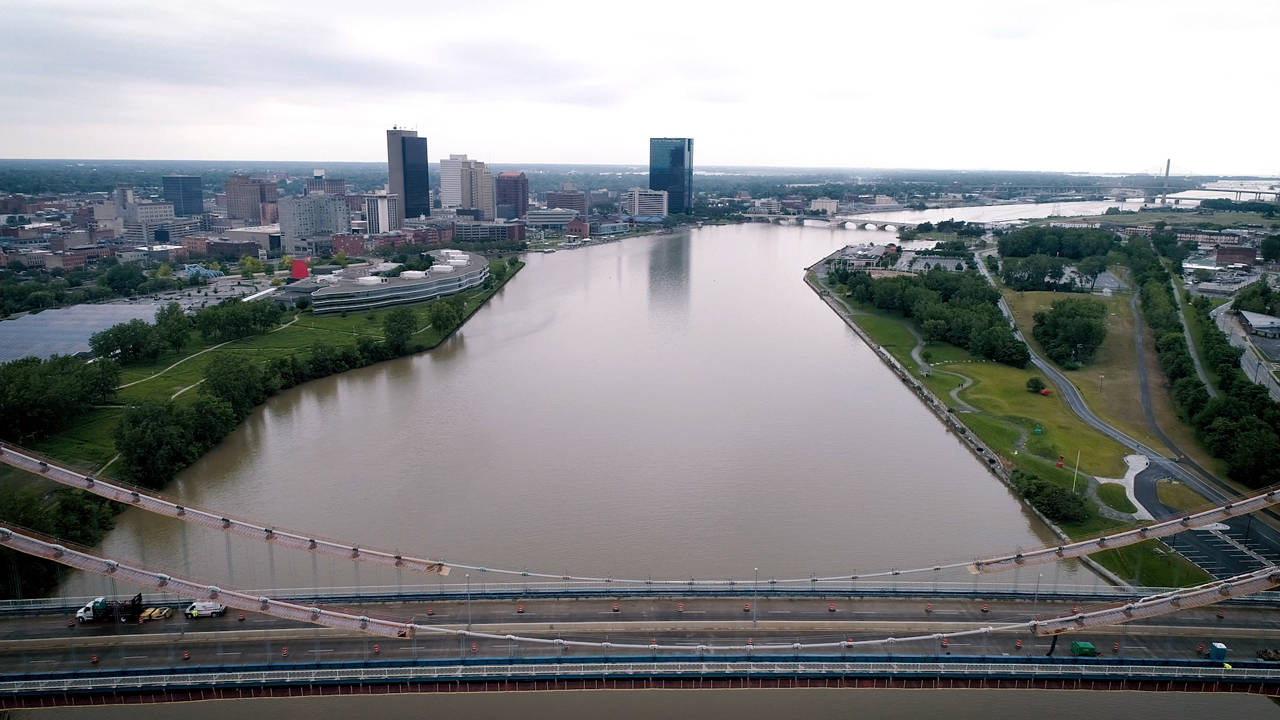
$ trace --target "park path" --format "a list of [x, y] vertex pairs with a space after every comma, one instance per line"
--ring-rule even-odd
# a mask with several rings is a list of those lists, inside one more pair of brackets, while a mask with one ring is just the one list
[[1218, 397], [1218, 391], [1211, 382], [1202, 363], [1197, 346], [1192, 337], [1184, 310], [1182, 298], [1182, 292], [1178, 286], [1176, 277], [1171, 273], [1170, 282], [1173, 289], [1175, 302], [1188, 350], [1197, 374], [1212, 399]]
[[[923, 358], [922, 354], [926, 341], [909, 321], [904, 321], [903, 325], [912, 335], [916, 342], [910, 353], [911, 358], [915, 361], [923, 375], [927, 376], [935, 372], [935, 368]], [[958, 377], [963, 381], [960, 385], [949, 390], [949, 395], [954, 402], [958, 412], [975, 413], [980, 413], [981, 411], [960, 398], [958, 393], [974, 384], [972, 379], [957, 372], [949, 370], [938, 370], [937, 372]]]
[[[148, 377], [117, 386], [117, 390], [123, 389], [146, 382], [161, 376], [170, 370], [202, 354], [215, 350], [235, 341], [241, 338], [236, 338], [202, 350], [182, 358], [160, 371]], [[301, 316], [296, 314], [293, 319], [286, 323], [268, 332], [268, 334], [282, 330], [294, 324]]]

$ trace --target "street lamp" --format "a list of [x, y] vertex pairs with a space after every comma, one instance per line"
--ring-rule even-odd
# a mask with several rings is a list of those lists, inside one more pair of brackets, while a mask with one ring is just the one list
[[472, 623], [471, 604], [470, 576], [468, 572], [465, 576], [466, 580], [466, 590], [467, 612], [467, 627], [469, 631]]
[[757, 624], [758, 587], [758, 566], [754, 571], [753, 597], [752, 608], [752, 615], [753, 627]]
[[1100, 374], [1098, 379], [1099, 383], [1098, 388], [1099, 393], [1103, 392], [1102, 391], [1102, 385], [1103, 379], [1105, 376]]
[[1042, 577], [1042, 573], [1038, 573], [1037, 578], [1033, 600], [1033, 615], [1035, 614], [1038, 603], [1038, 597], [1040, 584]]

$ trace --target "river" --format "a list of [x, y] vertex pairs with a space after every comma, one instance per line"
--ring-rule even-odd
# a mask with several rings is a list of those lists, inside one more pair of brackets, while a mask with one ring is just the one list
[[[272, 399], [167, 490], [188, 502], [346, 540], [490, 565], [625, 576], [745, 577], [757, 566], [764, 577], [929, 564], [1048, 541], [1046, 531], [938, 422], [802, 281], [804, 267], [844, 244], [890, 241], [890, 232], [747, 224], [708, 228], [528, 257], [528, 266], [451, 340], [434, 351], [307, 384]], [[279, 717], [420, 716], [427, 710], [459, 717], [612, 715], [844, 716], [853, 705], [876, 717], [1025, 717], [1087, 702], [1090, 717], [1131, 717], [1139, 712], [1259, 714], [1274, 707], [1261, 698], [1031, 692], [753, 692], [733, 691], [339, 698], [237, 702], [235, 709]], [[385, 572], [281, 551], [264, 558], [260, 546], [129, 509], [103, 544], [105, 552], [239, 586], [276, 587], [399, 582]], [[109, 590], [100, 578], [71, 577], [61, 591], [77, 595]], [[92, 712], [138, 718], [173, 708], [113, 708]], [[231, 705], [186, 705], [189, 717], [216, 717]], [[992, 209], [948, 210], [946, 217], [978, 219]]]
[[[187, 502], [367, 546], [381, 546], [485, 565], [622, 576], [728, 577], [828, 574], [969, 559], [984, 553], [1042, 544], [1049, 537], [1004, 487], [988, 474], [803, 282], [803, 268], [845, 243], [890, 241], [891, 232], [746, 224], [713, 227], [527, 257], [528, 266], [448, 343], [433, 351], [310, 383], [273, 398], [166, 490]], [[301, 587], [400, 582], [390, 571], [331, 561], [282, 552], [267, 558], [259, 544], [237, 539], [228, 546], [222, 535], [130, 509], [102, 544], [106, 552], [242, 587]], [[102, 579], [73, 577], [61, 591], [76, 596], [104, 591]]]

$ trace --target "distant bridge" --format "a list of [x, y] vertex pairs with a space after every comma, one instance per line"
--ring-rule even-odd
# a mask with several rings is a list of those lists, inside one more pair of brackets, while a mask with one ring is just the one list
[[804, 214], [798, 215], [774, 213], [747, 213], [746, 216], [755, 222], [766, 222], [782, 224], [802, 224], [806, 221], [810, 221], [826, 223], [833, 228], [842, 227], [852, 227], [857, 229], [880, 230], [914, 229], [919, 223], [900, 221], [887, 221], [882, 219], [851, 216], [840, 216], [812, 215]]

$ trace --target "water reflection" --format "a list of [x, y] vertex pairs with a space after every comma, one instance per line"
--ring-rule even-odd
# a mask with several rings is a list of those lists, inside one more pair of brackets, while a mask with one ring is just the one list
[[691, 287], [691, 238], [687, 230], [670, 235], [659, 235], [651, 241], [648, 268], [648, 295], [651, 308], [668, 317], [673, 311], [682, 316], [687, 314]]

